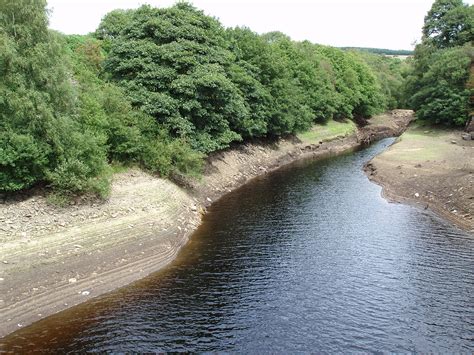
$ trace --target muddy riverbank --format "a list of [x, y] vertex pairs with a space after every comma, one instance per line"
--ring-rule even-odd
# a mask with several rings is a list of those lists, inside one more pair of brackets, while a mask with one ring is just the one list
[[48, 203], [46, 195], [40, 191], [35, 193], [4, 200], [0, 207], [0, 238], [2, 245], [0, 252], [0, 287], [2, 298], [0, 302], [0, 313], [3, 321], [0, 327], [0, 337], [40, 319], [140, 279], [161, 268], [174, 259], [191, 234], [199, 224], [206, 207], [225, 194], [241, 186], [250, 180], [298, 160], [308, 158], [321, 158], [352, 150], [365, 143], [388, 136], [398, 135], [403, 132], [412, 118], [411, 111], [396, 111], [374, 118], [369, 125], [356, 131], [322, 138], [316, 135], [303, 138], [292, 137], [271, 143], [247, 143], [209, 157], [203, 178], [198, 181], [186, 181], [187, 189], [181, 188], [169, 181], [157, 178], [137, 170], [132, 170], [115, 175], [111, 197], [103, 202], [79, 201], [65, 208], [53, 207]]
[[415, 205], [421, 208], [430, 209], [439, 215], [449, 220], [461, 228], [473, 233], [474, 229], [474, 140], [462, 140], [462, 132], [454, 130], [444, 130], [415, 126], [409, 128], [389, 149], [376, 157], [366, 165], [366, 171], [370, 179], [383, 187], [383, 195], [390, 200]]

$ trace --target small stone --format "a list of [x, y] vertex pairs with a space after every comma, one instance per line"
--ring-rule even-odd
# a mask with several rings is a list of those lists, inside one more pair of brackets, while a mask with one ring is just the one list
[[3, 260], [3, 264], [8, 264], [9, 262], [5, 260]]
[[419, 193], [415, 193], [414, 196], [418, 198], [420, 196]]
[[208, 202], [212, 202], [212, 200], [208, 197], [206, 199]]
[[457, 142], [453, 140], [452, 139], [451, 144], [457, 144]]
[[80, 293], [84, 296], [88, 296], [90, 293], [90, 291], [83, 291]]
[[75, 278], [71, 278], [67, 281], [70, 283], [76, 283], [77, 281], [77, 279]]
[[197, 211], [197, 207], [194, 205], [191, 206], [191, 211], [196, 212]]

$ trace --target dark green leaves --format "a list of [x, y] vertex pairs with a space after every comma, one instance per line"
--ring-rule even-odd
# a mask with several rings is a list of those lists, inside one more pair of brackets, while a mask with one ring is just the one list
[[423, 41], [438, 48], [446, 48], [456, 46], [460, 46], [466, 43], [474, 40], [474, 6], [465, 4], [460, 0], [436, 0], [425, 18], [425, 22], [423, 28]]
[[217, 21], [186, 3], [180, 3], [168, 9], [158, 9], [145, 6], [133, 11], [112, 13], [106, 17], [100, 27], [101, 31], [108, 28], [110, 49], [104, 68], [118, 85], [122, 86], [134, 105], [155, 118], [158, 124], [168, 130], [171, 135], [188, 141], [195, 150], [207, 153], [227, 147], [234, 141], [265, 136], [280, 136], [308, 129], [313, 123], [334, 117], [370, 116], [384, 107], [375, 78], [365, 64], [350, 54], [339, 50], [327, 49], [308, 43], [295, 43], [283, 34], [276, 32], [260, 36], [245, 28], [224, 30]]
[[312, 124], [334, 117], [350, 117], [369, 116], [382, 109], [384, 101], [379, 91], [380, 85], [368, 66], [352, 53], [308, 43], [296, 43], [280, 32], [258, 35], [247, 29], [238, 28], [225, 30], [217, 20], [183, 2], [166, 9], [143, 6], [135, 10], [115, 10], [105, 16], [93, 38], [86, 36], [64, 36], [48, 30], [44, 0], [0, 1], [0, 141], [0, 191], [12, 191], [27, 188], [39, 182], [45, 182], [59, 191], [71, 193], [92, 191], [103, 195], [108, 189], [110, 160], [136, 164], [164, 176], [177, 173], [196, 174], [201, 168], [203, 154], [226, 148], [232, 143], [252, 138], [282, 136], [308, 129]]
[[474, 12], [474, 6], [468, 6], [460, 0], [436, 0], [425, 18], [425, 23], [423, 29], [423, 42], [416, 47], [413, 73], [407, 78], [407, 95], [409, 104], [417, 111], [417, 117], [438, 124], [462, 126], [466, 122], [470, 109], [470, 97], [472, 93], [472, 87], [468, 87], [473, 55], [472, 41], [474, 37], [473, 30]]

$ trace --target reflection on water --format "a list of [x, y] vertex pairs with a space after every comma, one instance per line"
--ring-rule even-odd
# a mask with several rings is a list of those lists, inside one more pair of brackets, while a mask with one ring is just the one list
[[377, 351], [470, 352], [474, 350], [474, 238], [452, 227], [430, 213], [402, 205], [390, 204], [380, 197], [380, 188], [368, 181], [361, 169], [363, 164], [393, 141], [388, 139], [360, 152], [322, 162], [302, 163], [269, 175], [232, 193], [212, 206], [203, 224], [176, 261], [170, 267], [129, 287], [44, 320], [5, 339], [4, 349], [26, 352], [30, 350], [58, 351], [226, 351], [254, 352], [313, 351], [317, 352], [356, 351]]

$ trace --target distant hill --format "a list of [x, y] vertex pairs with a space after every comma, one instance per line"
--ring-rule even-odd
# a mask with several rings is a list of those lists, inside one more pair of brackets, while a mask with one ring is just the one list
[[379, 48], [354, 47], [340, 47], [341, 49], [346, 50], [356, 50], [379, 54], [398, 56], [407, 56], [412, 55], [415, 53], [411, 50], [395, 50]]

